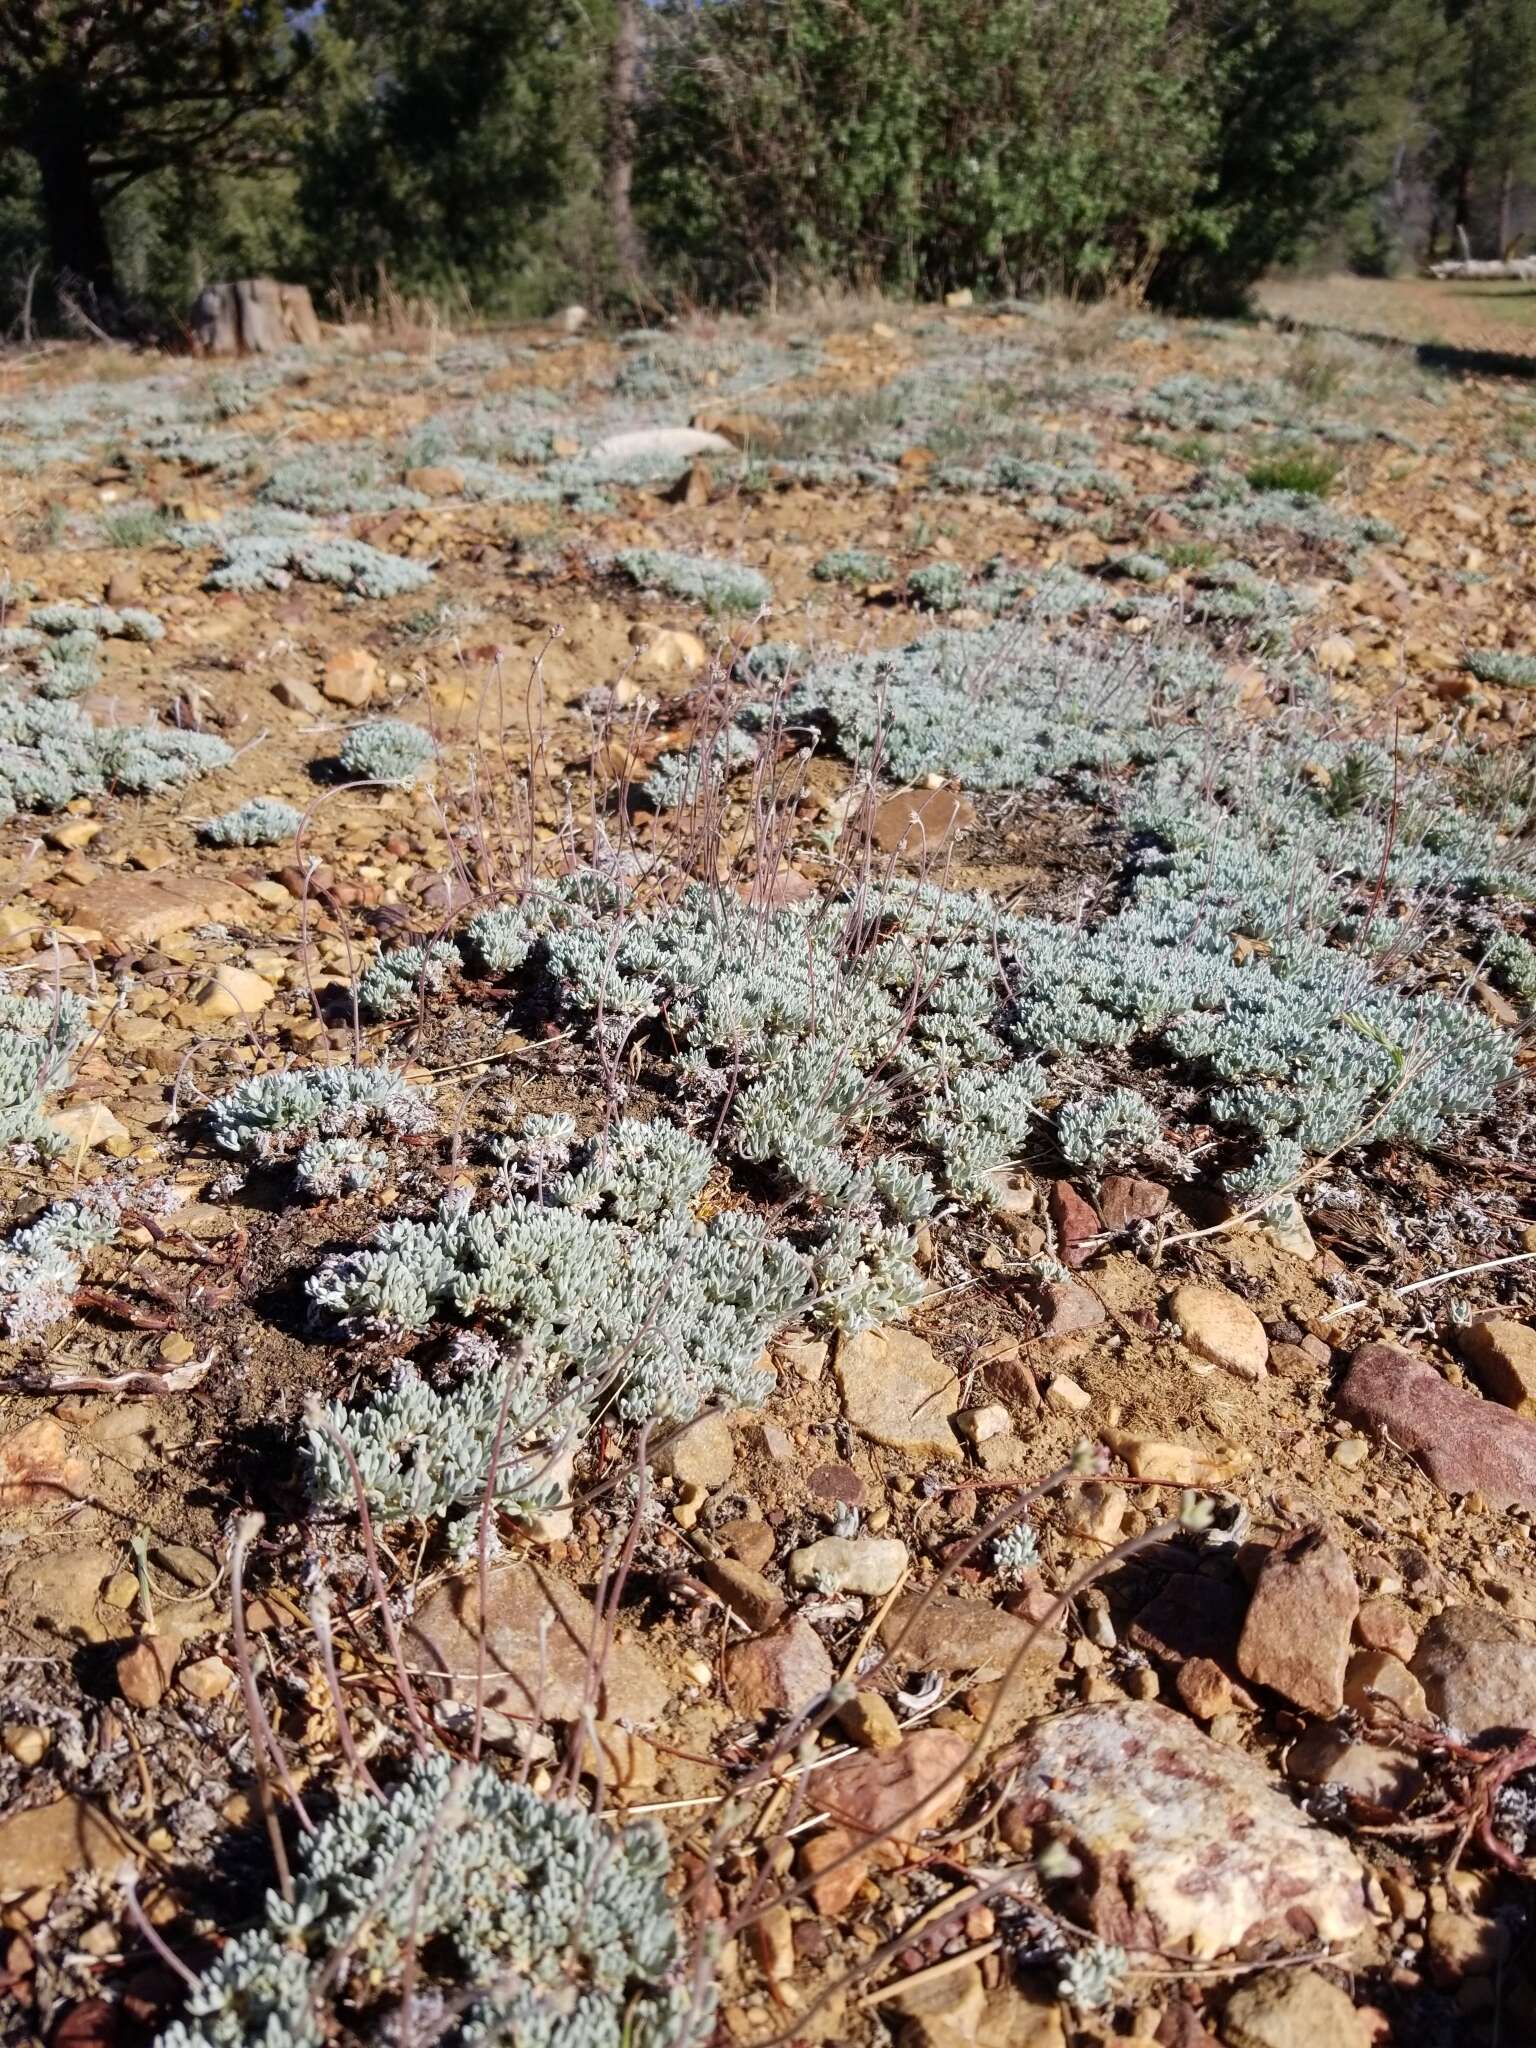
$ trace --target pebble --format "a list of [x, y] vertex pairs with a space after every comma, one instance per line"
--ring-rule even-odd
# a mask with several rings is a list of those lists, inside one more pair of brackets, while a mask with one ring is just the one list
[[374, 698], [383, 683], [378, 659], [367, 649], [354, 647], [340, 650], [327, 661], [319, 686], [321, 694], [330, 702], [354, 709], [361, 709]]
[[183, 1666], [177, 1675], [177, 1686], [191, 1698], [202, 1703], [209, 1703], [223, 1696], [234, 1682], [234, 1674], [229, 1665], [215, 1654], [191, 1662]]
[[1141, 1480], [1180, 1486], [1221, 1488], [1252, 1463], [1253, 1453], [1243, 1446], [1226, 1444], [1218, 1451], [1207, 1451], [1195, 1445], [1137, 1435], [1108, 1427], [1100, 1433], [1109, 1449], [1124, 1461], [1133, 1477]]
[[1459, 1344], [1485, 1394], [1522, 1417], [1536, 1418], [1536, 1331], [1526, 1324], [1504, 1317], [1479, 1318], [1460, 1332]]
[[[801, 1867], [812, 1880], [811, 1897], [818, 1911], [826, 1915], [845, 1911], [857, 1894], [871, 1865], [890, 1868], [905, 1861], [907, 1849], [923, 1831], [938, 1827], [964, 1796], [971, 1741], [965, 1733], [929, 1726], [908, 1732], [894, 1750], [864, 1752], [828, 1765], [816, 1774], [815, 1789], [819, 1803], [841, 1819], [803, 1845]], [[867, 1851], [842, 1860], [871, 1836]]]
[[1000, 1403], [991, 1403], [981, 1406], [958, 1411], [954, 1417], [953, 1428], [962, 1439], [973, 1446], [977, 1446], [991, 1439], [1012, 1433], [1012, 1418], [1007, 1407]]
[[1096, 1241], [1101, 1235], [1103, 1227], [1097, 1211], [1068, 1181], [1058, 1180], [1051, 1183], [1047, 1201], [1048, 1214], [1056, 1235], [1062, 1263], [1072, 1270], [1087, 1263], [1098, 1248]]
[[325, 701], [318, 690], [304, 679], [281, 679], [272, 685], [271, 694], [283, 706], [313, 718], [322, 716], [325, 709]]
[[1347, 1705], [1365, 1712], [1379, 1698], [1397, 1707], [1409, 1720], [1423, 1724], [1429, 1717], [1428, 1702], [1422, 1685], [1404, 1662], [1390, 1652], [1375, 1650], [1359, 1650], [1351, 1657], [1344, 1680], [1344, 1698]]
[[1524, 1641], [1503, 1617], [1484, 1609], [1451, 1606], [1431, 1618], [1423, 1629], [1409, 1669], [1422, 1688], [1430, 1710], [1473, 1742], [1486, 1742], [1490, 1737], [1522, 1735], [1536, 1729], [1536, 1646]]
[[1374, 2033], [1345, 1990], [1315, 1969], [1267, 1971], [1240, 1985], [1228, 2001], [1221, 2022], [1221, 2038], [1231, 2048], [1371, 2048]]
[[279, 992], [274, 985], [253, 971], [225, 963], [193, 990], [189, 1005], [183, 1006], [194, 1021], [220, 1021], [258, 1016], [276, 997]]
[[1195, 1283], [1183, 1283], [1173, 1290], [1167, 1302], [1167, 1314], [1177, 1327], [1183, 1344], [1195, 1355], [1248, 1381], [1258, 1381], [1266, 1376], [1269, 1342], [1262, 1324], [1248, 1305], [1226, 1289]]
[[717, 1525], [714, 1533], [731, 1558], [759, 1572], [772, 1558], [775, 1548], [775, 1533], [766, 1521], [757, 1517], [740, 1517]]
[[948, 1418], [958, 1409], [957, 1379], [921, 1337], [892, 1324], [839, 1343], [835, 1368], [848, 1420], [861, 1434], [887, 1447], [920, 1455], [956, 1456], [960, 1448]]
[[815, 1628], [797, 1616], [775, 1630], [729, 1646], [723, 1656], [723, 1675], [726, 1695], [734, 1711], [754, 1717], [769, 1711], [796, 1716], [831, 1688], [836, 1674], [829, 1654]]
[[735, 1465], [735, 1448], [728, 1419], [717, 1411], [702, 1415], [662, 1441], [651, 1453], [650, 1462], [653, 1470], [680, 1483], [698, 1485], [710, 1493], [724, 1486], [731, 1478]]
[[1354, 1739], [1326, 1722], [1313, 1723], [1289, 1749], [1285, 1765], [1287, 1776], [1306, 1784], [1336, 1788], [1372, 1807], [1394, 1812], [1407, 1804], [1419, 1789], [1422, 1775], [1409, 1756], [1399, 1750]]
[[1335, 1714], [1343, 1705], [1343, 1686], [1359, 1595], [1351, 1563], [1340, 1545], [1319, 1526], [1283, 1536], [1265, 1558], [1252, 1593], [1237, 1650], [1237, 1665], [1245, 1678], [1276, 1691], [1306, 1712], [1321, 1715]]
[[1492, 1918], [1446, 1908], [1430, 1913], [1425, 1930], [1425, 1951], [1432, 1979], [1441, 1986], [1454, 1986], [1465, 1979], [1493, 1976], [1499, 1969], [1509, 1949], [1509, 1928]]
[[807, 1384], [817, 1384], [822, 1378], [829, 1353], [827, 1341], [789, 1332], [778, 1339], [774, 1348], [774, 1356], [798, 1378]]
[[721, 1600], [756, 1633], [771, 1628], [782, 1618], [786, 1604], [784, 1596], [758, 1572], [732, 1560], [716, 1558], [704, 1561], [699, 1568], [699, 1576]]
[[1399, 1600], [1384, 1594], [1376, 1594], [1363, 1599], [1355, 1623], [1355, 1636], [1368, 1649], [1390, 1652], [1406, 1664], [1412, 1662], [1417, 1642], [1417, 1626], [1411, 1613]]
[[901, 1740], [901, 1728], [894, 1711], [885, 1696], [869, 1691], [860, 1691], [839, 1709], [835, 1717], [838, 1728], [847, 1740], [864, 1749], [883, 1751], [895, 1748]]
[[1335, 1399], [1339, 1415], [1415, 1457], [1431, 1479], [1446, 1494], [1478, 1494], [1495, 1509], [1522, 1506], [1536, 1511], [1536, 1422], [1447, 1382], [1427, 1361], [1382, 1343], [1357, 1349]]
[[843, 1592], [876, 1597], [886, 1595], [898, 1584], [908, 1568], [908, 1550], [899, 1539], [876, 1537], [842, 1538], [830, 1536], [791, 1552], [787, 1575], [794, 1586], [829, 1593]]

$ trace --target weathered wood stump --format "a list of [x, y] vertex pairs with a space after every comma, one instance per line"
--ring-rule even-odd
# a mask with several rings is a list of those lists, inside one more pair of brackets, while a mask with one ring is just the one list
[[208, 355], [253, 355], [274, 353], [292, 345], [319, 345], [321, 328], [307, 288], [267, 278], [260, 278], [210, 285], [200, 293], [192, 306], [188, 324], [196, 351]]

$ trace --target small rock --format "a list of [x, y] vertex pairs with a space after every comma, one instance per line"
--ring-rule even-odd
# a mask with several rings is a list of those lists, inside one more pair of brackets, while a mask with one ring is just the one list
[[164, 1363], [173, 1364], [186, 1363], [196, 1355], [196, 1346], [182, 1332], [172, 1331], [163, 1336], [157, 1348], [157, 1354]]
[[577, 301], [564, 306], [556, 317], [555, 323], [561, 333], [570, 336], [580, 333], [589, 323], [591, 317], [588, 309]]
[[1415, 1457], [1435, 1484], [1448, 1494], [1479, 1494], [1492, 1508], [1536, 1507], [1536, 1422], [1447, 1382], [1429, 1363], [1383, 1343], [1359, 1348], [1339, 1389], [1336, 1404], [1341, 1416]]
[[1266, 1376], [1269, 1344], [1262, 1324], [1248, 1305], [1224, 1288], [1185, 1282], [1173, 1290], [1166, 1307], [1186, 1347], [1201, 1358], [1246, 1380], [1257, 1381]]
[[148, 1710], [158, 1707], [168, 1686], [175, 1655], [175, 1644], [162, 1637], [146, 1637], [119, 1653], [114, 1670], [120, 1696], [131, 1705]]
[[1477, 1319], [1459, 1333], [1460, 1348], [1469, 1361], [1480, 1386], [1486, 1394], [1520, 1416], [1536, 1419], [1536, 1331], [1526, 1324], [1502, 1316]]
[[769, 1907], [757, 1914], [751, 1928], [752, 1941], [759, 1965], [768, 1979], [776, 1983], [788, 1982], [795, 1975], [797, 1963], [793, 1922], [788, 1908], [781, 1905]]
[[810, 1587], [825, 1593], [845, 1592], [876, 1597], [885, 1596], [901, 1579], [908, 1566], [908, 1552], [904, 1543], [894, 1538], [864, 1537], [848, 1539], [829, 1536], [792, 1552], [788, 1564], [788, 1579], [799, 1588]]
[[712, 432], [722, 437], [735, 448], [743, 450], [756, 448], [760, 450], [777, 446], [783, 437], [783, 430], [778, 422], [766, 416], [740, 411], [725, 413], [704, 412], [697, 415], [693, 423], [697, 428]]
[[1066, 1498], [1061, 1514], [1063, 1526], [1073, 1535], [1111, 1547], [1119, 1541], [1130, 1499], [1124, 1489], [1111, 1481], [1090, 1478]]
[[982, 1679], [1002, 1677], [1033, 1634], [1026, 1664], [1054, 1671], [1062, 1656], [1059, 1626], [1036, 1632], [1028, 1619], [996, 1606], [984, 1597], [944, 1593], [931, 1597], [915, 1592], [899, 1596], [881, 1624], [879, 1636], [896, 1661], [908, 1669], [962, 1673]]
[[1092, 1405], [1092, 1397], [1080, 1383], [1065, 1373], [1056, 1373], [1051, 1376], [1044, 1389], [1044, 1398], [1047, 1406], [1060, 1413], [1078, 1415], [1085, 1413]]
[[365, 648], [351, 647], [339, 651], [326, 662], [319, 688], [324, 699], [354, 709], [365, 707], [378, 693], [382, 684], [382, 674], [377, 657]]
[[1405, 1664], [1411, 1664], [1417, 1645], [1417, 1626], [1410, 1612], [1400, 1601], [1386, 1595], [1373, 1595], [1363, 1600], [1355, 1624], [1355, 1636], [1366, 1649], [1389, 1652]]
[[682, 1483], [691, 1483], [713, 1492], [728, 1483], [735, 1466], [735, 1449], [729, 1422], [723, 1414], [710, 1411], [665, 1438], [650, 1455], [653, 1471]]
[[975, 301], [971, 288], [959, 288], [944, 293], [944, 305], [950, 309], [963, 309], [971, 307]]
[[1254, 1588], [1237, 1650], [1238, 1667], [1247, 1679], [1275, 1690], [1306, 1712], [1324, 1716], [1338, 1712], [1343, 1703], [1343, 1686], [1359, 1595], [1349, 1556], [1320, 1526], [1285, 1535], [1267, 1555]]
[[1135, 1435], [1128, 1432], [1107, 1428], [1100, 1432], [1109, 1449], [1124, 1461], [1131, 1475], [1140, 1480], [1180, 1486], [1223, 1488], [1252, 1462], [1252, 1453], [1244, 1446], [1224, 1445], [1219, 1451], [1206, 1451], [1195, 1445]]
[[141, 575], [134, 567], [115, 570], [106, 583], [103, 600], [108, 607], [135, 607], [142, 604], [145, 594]]
[[1441, 1986], [1453, 1986], [1468, 1978], [1487, 1977], [1497, 1974], [1509, 1950], [1509, 1929], [1503, 1922], [1479, 1915], [1443, 1909], [1431, 1913], [1425, 1927], [1425, 1946], [1432, 1979]]
[[152, 945], [174, 934], [202, 924], [219, 923], [235, 919], [250, 900], [236, 883], [209, 875], [199, 876], [131, 875], [104, 876], [73, 902], [69, 914], [74, 921], [86, 924], [125, 951]]
[[72, 1153], [109, 1146], [113, 1140], [127, 1140], [130, 1135], [126, 1127], [103, 1102], [95, 1101], [55, 1113], [48, 1119], [50, 1126], [65, 1142]]
[[1026, 1448], [1022, 1439], [1011, 1432], [983, 1440], [975, 1449], [976, 1460], [983, 1474], [999, 1476], [1020, 1468], [1026, 1457]]
[[1312, 1354], [1300, 1345], [1283, 1342], [1271, 1342], [1268, 1363], [1270, 1371], [1285, 1378], [1304, 1381], [1315, 1381], [1322, 1369]]
[[[870, 1865], [893, 1869], [906, 1861], [906, 1852], [923, 1831], [937, 1827], [963, 1797], [971, 1744], [967, 1736], [950, 1730], [924, 1728], [909, 1732], [895, 1750], [863, 1753], [827, 1766], [816, 1775], [815, 1790], [822, 1807], [839, 1815], [839, 1822], [805, 1843], [801, 1853], [802, 1866], [812, 1879], [811, 1896], [821, 1914], [844, 1912], [857, 1892]], [[868, 1852], [842, 1859], [868, 1839]]]
[[990, 1992], [981, 2024], [964, 2048], [1067, 2048], [1067, 2033], [1062, 2010], [1053, 1985], [1006, 1980]]
[[1007, 1407], [1000, 1403], [992, 1403], [959, 1411], [955, 1414], [953, 1425], [957, 1434], [970, 1445], [977, 1446], [989, 1440], [1012, 1432], [1012, 1419]]
[[1268, 1971], [1240, 1986], [1228, 2001], [1221, 2023], [1221, 2038], [1228, 2048], [1372, 2048], [1373, 2033], [1346, 1991], [1314, 1969]]
[[1395, 1811], [1407, 1804], [1419, 1788], [1422, 1776], [1410, 1757], [1401, 1751], [1354, 1739], [1329, 1723], [1319, 1722], [1311, 1725], [1286, 1753], [1285, 1774], [1300, 1783], [1336, 1788], [1371, 1807]]
[[492, 1567], [487, 1574], [483, 1620], [476, 1572], [461, 1574], [442, 1583], [418, 1605], [405, 1632], [406, 1660], [442, 1698], [474, 1702], [484, 1632], [484, 1704], [515, 1718], [574, 1721], [592, 1704], [601, 1716], [619, 1712], [643, 1726], [658, 1722], [665, 1708], [669, 1689], [647, 1651], [620, 1630], [593, 1681], [590, 1672], [590, 1648], [600, 1629], [597, 1613], [583, 1595], [542, 1564], [521, 1561]]
[[705, 644], [694, 634], [678, 628], [664, 628], [645, 636], [639, 653], [642, 667], [661, 673], [689, 673], [706, 665], [710, 657]]
[[774, 1347], [774, 1354], [790, 1372], [806, 1384], [817, 1384], [822, 1378], [829, 1353], [828, 1342], [800, 1333], [789, 1333], [778, 1337]]
[[931, 1978], [919, 1977], [899, 1988], [882, 2001], [883, 2008], [899, 2021], [897, 2036], [899, 2048], [958, 2048], [975, 2041], [985, 2009], [986, 1995], [980, 1968], [971, 1963]]
[[1107, 1320], [1107, 1312], [1097, 1296], [1087, 1287], [1065, 1282], [1047, 1282], [1039, 1289], [1040, 1337], [1045, 1342], [1080, 1336], [1102, 1325]]
[[1429, 1619], [1421, 1635], [1410, 1665], [1433, 1714], [1475, 1743], [1536, 1732], [1536, 1647], [1522, 1639], [1503, 1617], [1482, 1609], [1452, 1606]]
[[959, 1447], [948, 1419], [958, 1407], [956, 1376], [938, 1359], [926, 1341], [899, 1326], [889, 1325], [838, 1343], [835, 1368], [848, 1421], [862, 1434], [881, 1445], [917, 1455], [957, 1455]]
[[1255, 1710], [1255, 1703], [1250, 1695], [1232, 1680], [1219, 1664], [1209, 1657], [1197, 1656], [1179, 1665], [1175, 1674], [1175, 1688], [1183, 1705], [1196, 1719], [1208, 1724], [1222, 1715]]
[[223, 1696], [234, 1682], [234, 1673], [221, 1657], [214, 1655], [195, 1660], [183, 1666], [177, 1674], [177, 1686], [191, 1698], [202, 1703], [209, 1703]]
[[1097, 1211], [1068, 1181], [1056, 1180], [1051, 1183], [1047, 1200], [1048, 1214], [1057, 1239], [1063, 1264], [1074, 1270], [1088, 1262], [1098, 1248], [1096, 1242], [1102, 1233], [1102, 1225]]
[[309, 682], [298, 678], [283, 678], [271, 686], [271, 694], [283, 706], [313, 718], [323, 716], [325, 701], [318, 690]]
[[835, 1720], [840, 1731], [848, 1741], [863, 1749], [886, 1751], [898, 1746], [901, 1739], [901, 1728], [893, 1709], [885, 1696], [869, 1691], [861, 1691], [836, 1712]]
[[65, 1797], [44, 1806], [25, 1809], [0, 1822], [0, 1882], [8, 1893], [51, 1892], [86, 1870], [104, 1878], [120, 1867], [131, 1846], [88, 1800]]
[[731, 1560], [717, 1558], [704, 1561], [699, 1568], [699, 1576], [733, 1613], [757, 1634], [774, 1627], [783, 1616], [786, 1604], [784, 1596], [759, 1573]]
[[41, 1415], [0, 1441], [0, 1509], [11, 1510], [39, 1508], [63, 1509], [89, 1495], [89, 1468], [73, 1447], [71, 1439], [55, 1416]]
[[40, 1762], [49, 1750], [51, 1739], [49, 1731], [42, 1727], [24, 1724], [14, 1724], [5, 1727], [0, 1736], [0, 1744], [11, 1759], [24, 1768], [31, 1768]]
[[1428, 1702], [1422, 1686], [1404, 1662], [1389, 1652], [1377, 1650], [1360, 1650], [1351, 1657], [1344, 1680], [1344, 1703], [1364, 1713], [1378, 1700], [1384, 1700], [1397, 1708], [1411, 1721], [1422, 1723], [1428, 1719]]
[[1166, 1210], [1170, 1199], [1169, 1190], [1162, 1185], [1132, 1176], [1109, 1175], [1100, 1183], [1098, 1208], [1105, 1226], [1112, 1231], [1124, 1230], [1139, 1222], [1154, 1220]]
[[198, 1018], [208, 1021], [220, 1021], [237, 1018], [246, 1019], [260, 1014], [278, 995], [277, 988], [253, 971], [225, 963], [217, 967], [212, 976], [192, 992], [191, 1004]]
[[1152, 1702], [1093, 1705], [1037, 1723], [1011, 1757], [1023, 1790], [1000, 1816], [1004, 1838], [1016, 1849], [1033, 1854], [1041, 1834], [1063, 1836], [1084, 1867], [1071, 1892], [1070, 1909], [1104, 1941], [1159, 1949], [1201, 1960], [1268, 1944], [1290, 1949], [1350, 1942], [1370, 1926], [1363, 1867], [1345, 1843], [1309, 1824], [1255, 1758], [1211, 1740], [1182, 1715]]
[[734, 1711], [753, 1717], [769, 1711], [797, 1715], [828, 1691], [836, 1678], [831, 1658], [819, 1635], [809, 1623], [797, 1617], [771, 1632], [729, 1646], [723, 1656], [723, 1672], [726, 1694]]
[[767, 1522], [759, 1517], [740, 1517], [719, 1524], [714, 1533], [730, 1557], [758, 1572], [772, 1559], [776, 1545], [774, 1531]]

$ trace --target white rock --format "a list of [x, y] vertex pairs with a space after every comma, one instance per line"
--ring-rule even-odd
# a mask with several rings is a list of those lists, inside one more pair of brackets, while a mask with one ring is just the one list
[[732, 444], [719, 434], [690, 427], [653, 427], [628, 430], [609, 437], [593, 446], [588, 453], [600, 460], [616, 462], [638, 456], [674, 457], [685, 460], [702, 454], [731, 452]]
[[974, 1446], [1012, 1432], [1012, 1419], [1008, 1410], [1001, 1402], [960, 1411], [955, 1415], [953, 1426], [962, 1439]]

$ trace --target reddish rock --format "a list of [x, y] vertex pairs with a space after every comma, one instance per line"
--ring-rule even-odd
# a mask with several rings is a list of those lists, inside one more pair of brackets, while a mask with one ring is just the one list
[[1357, 1351], [1337, 1395], [1339, 1415], [1413, 1455], [1436, 1485], [1449, 1494], [1479, 1493], [1493, 1508], [1536, 1507], [1536, 1423], [1450, 1384], [1427, 1362], [1388, 1345], [1370, 1344]]
[[772, 1711], [795, 1716], [830, 1689], [836, 1678], [831, 1658], [821, 1639], [807, 1621], [796, 1618], [771, 1633], [732, 1645], [724, 1654], [725, 1692], [735, 1712], [754, 1717]]
[[[971, 1755], [971, 1741], [959, 1732], [930, 1728], [913, 1731], [896, 1750], [861, 1753], [817, 1772], [814, 1782], [816, 1800], [836, 1823], [802, 1849], [802, 1868], [815, 1878], [811, 1894], [820, 1913], [842, 1912], [850, 1904], [870, 1866], [898, 1868], [921, 1831], [935, 1827], [957, 1805], [965, 1790], [965, 1767]], [[860, 1844], [874, 1836], [884, 1837], [859, 1853]]]
[[1417, 1644], [1417, 1626], [1411, 1613], [1400, 1601], [1385, 1595], [1376, 1595], [1363, 1600], [1355, 1624], [1355, 1636], [1366, 1649], [1392, 1654], [1406, 1664], [1411, 1663]]
[[1106, 1319], [1106, 1311], [1096, 1295], [1088, 1288], [1070, 1283], [1054, 1282], [1043, 1285], [1040, 1291], [1041, 1340], [1053, 1341], [1079, 1336], [1103, 1324]]
[[1097, 1210], [1064, 1179], [1051, 1183], [1048, 1196], [1048, 1212], [1056, 1235], [1062, 1261], [1067, 1267], [1075, 1269], [1086, 1263], [1096, 1247], [1091, 1241], [1100, 1237], [1103, 1228]]
[[1238, 1711], [1254, 1711], [1255, 1703], [1251, 1695], [1227, 1675], [1215, 1661], [1206, 1657], [1195, 1657], [1178, 1667], [1175, 1677], [1175, 1686], [1181, 1702], [1194, 1717], [1203, 1722], [1213, 1721], [1222, 1715]]
[[119, 1653], [116, 1662], [115, 1673], [119, 1694], [128, 1704], [144, 1709], [153, 1709], [161, 1703], [168, 1685], [176, 1653], [176, 1644], [163, 1637], [145, 1637]]
[[774, 1627], [783, 1615], [786, 1603], [783, 1595], [758, 1572], [728, 1559], [716, 1558], [704, 1562], [699, 1569], [699, 1576], [733, 1612], [755, 1630], [761, 1631]]
[[1099, 1210], [1106, 1228], [1123, 1231], [1138, 1222], [1152, 1220], [1163, 1213], [1170, 1200], [1169, 1190], [1162, 1185], [1132, 1176], [1112, 1175], [1104, 1178], [1099, 1190]]
[[1421, 1684], [1431, 1711], [1470, 1740], [1507, 1739], [1536, 1732], [1536, 1647], [1520, 1637], [1504, 1617], [1485, 1610], [1455, 1606], [1446, 1608], [1427, 1623], [1411, 1663], [1412, 1676]]
[[1340, 1711], [1359, 1594], [1350, 1560], [1336, 1541], [1320, 1526], [1288, 1533], [1266, 1557], [1253, 1592], [1238, 1645], [1237, 1660], [1242, 1676], [1278, 1692], [1306, 1712], [1326, 1717]]

